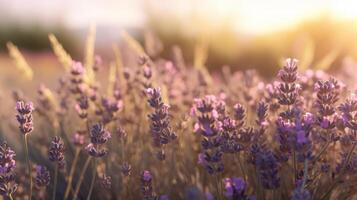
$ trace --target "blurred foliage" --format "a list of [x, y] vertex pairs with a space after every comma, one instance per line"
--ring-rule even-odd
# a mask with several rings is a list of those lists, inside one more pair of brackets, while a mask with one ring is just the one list
[[[154, 10], [147, 9], [147, 17], [146, 26], [141, 30], [129, 31], [140, 43], [151, 56], [155, 57], [172, 58], [174, 46], [179, 46], [182, 50], [184, 59], [192, 66], [203, 65], [209, 70], [220, 71], [222, 66], [228, 65], [234, 70], [248, 69], [255, 68], [263, 75], [269, 77], [274, 76], [285, 57], [295, 57], [300, 60], [301, 71], [309, 68], [331, 70], [336, 69], [342, 64], [342, 60], [346, 57], [357, 59], [357, 46], [354, 37], [357, 33], [356, 21], [338, 21], [326, 14], [305, 20], [299, 24], [288, 27], [283, 30], [273, 30], [268, 33], [250, 34], [244, 33], [232, 25], [232, 19], [227, 19], [219, 23], [214, 23], [204, 16], [193, 15], [182, 18], [168, 12], [158, 12]], [[75, 57], [87, 54], [79, 51], [76, 33], [70, 32], [60, 25], [53, 25], [54, 28], [45, 28], [38, 24], [21, 24], [12, 23], [0, 28], [0, 51], [4, 51], [6, 47], [6, 42], [10, 41], [22, 49], [34, 51], [50, 50], [50, 43], [48, 39], [48, 33], [53, 33], [69, 54]], [[109, 47], [113, 44], [105, 41], [109, 44], [98, 44], [106, 47], [95, 53], [103, 55], [113, 55]], [[196, 53], [201, 53], [203, 63], [197, 63], [194, 57]], [[121, 35], [123, 41], [129, 40], [124, 31]], [[197, 51], [199, 47], [204, 47], [201, 51]]]
[[21, 48], [21, 49], [25, 49], [31, 51], [45, 51], [50, 50], [50, 43], [48, 39], [48, 34], [53, 33], [68, 50], [72, 54], [77, 54], [76, 49], [74, 44], [75, 38], [69, 34], [69, 31], [61, 25], [55, 25], [50, 28], [46, 28], [40, 24], [35, 23], [31, 24], [25, 24], [8, 23], [6, 24], [0, 24], [0, 51], [6, 51], [6, 43], [10, 41]]
[[354, 37], [357, 33], [356, 21], [338, 21], [332, 18], [328, 15], [323, 15], [310, 19], [308, 19], [295, 26], [288, 27], [284, 30], [275, 31], [254, 35], [247, 35], [235, 30], [228, 21], [219, 25], [210, 26], [208, 22], [201, 18], [187, 22], [169, 15], [164, 17], [159, 13], [149, 11], [148, 29], [152, 30], [162, 41], [165, 46], [165, 50], [162, 55], [167, 57], [171, 55], [170, 47], [174, 45], [179, 45], [182, 49], [185, 59], [192, 62], [196, 44], [200, 44], [203, 40], [207, 44], [208, 57], [206, 62], [207, 66], [210, 70], [214, 70], [221, 69], [221, 66], [228, 65], [235, 69], [245, 69], [252, 68], [257, 69], [263, 76], [271, 76], [275, 75], [283, 59], [287, 57], [295, 57], [299, 59], [302, 65], [302, 69], [310, 68], [319, 69], [335, 69], [339, 67], [346, 56], [357, 58], [357, 51]]

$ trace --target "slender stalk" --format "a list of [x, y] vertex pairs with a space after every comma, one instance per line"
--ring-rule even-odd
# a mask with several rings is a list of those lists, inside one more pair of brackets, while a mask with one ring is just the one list
[[52, 196], [52, 200], [55, 200], [56, 198], [57, 181], [58, 177], [58, 163], [56, 163], [55, 166], [55, 170], [54, 181], [53, 192]]
[[218, 200], [222, 199], [221, 190], [221, 186], [220, 179], [218, 174], [215, 175], [216, 181], [215, 179], [217, 194], [217, 198]]
[[314, 163], [319, 160], [319, 159], [321, 156], [327, 149], [330, 143], [331, 142], [329, 142], [325, 143], [325, 144], [320, 152], [319, 152], [315, 158], [312, 162]]
[[84, 178], [84, 176], [90, 163], [92, 157], [90, 156], [89, 155], [82, 170], [80, 176], [79, 180], [75, 188], [75, 190], [73, 196], [73, 200], [76, 200], [82, 183]]
[[322, 197], [321, 199], [325, 199], [332, 191], [340, 180], [348, 164], [349, 163], [352, 156], [354, 150], [357, 145], [357, 142], [355, 142], [352, 147], [350, 151], [347, 156], [346, 161], [345, 161], [341, 170], [338, 176], [335, 180], [334, 182], [327, 191]]
[[259, 199], [263, 198], [261, 185], [260, 177], [259, 172], [257, 167], [255, 167], [256, 169], [255, 168], [257, 183], [257, 191], [258, 195], [257, 193], [258, 199]]
[[93, 170], [91, 183], [89, 192], [87, 198], [87, 200], [90, 200], [91, 198], [91, 196], [93, 189], [96, 177], [96, 159], [93, 159], [93, 167], [92, 171]]
[[75, 168], [77, 164], [79, 157], [80, 152], [80, 148], [78, 147], [77, 146], [74, 159], [71, 166], [70, 173], [68, 179], [67, 186], [65, 192], [64, 199], [67, 199], [72, 187], [72, 183], [75, 170]]
[[29, 158], [28, 143], [27, 138], [27, 134], [25, 134], [23, 138], [24, 138], [25, 153], [26, 161], [28, 169], [29, 176], [30, 182], [30, 193], [29, 200], [31, 200], [32, 196], [33, 184], [32, 177], [32, 173], [31, 164]]
[[247, 180], [245, 170], [241, 161], [241, 157], [240, 159], [241, 154], [239, 152], [238, 156], [238, 160], [241, 170], [242, 171], [245, 182], [247, 182]]
[[308, 174], [308, 159], [306, 158], [304, 162], [304, 176], [302, 185], [301, 189], [303, 189], [305, 186], [307, 180]]
[[296, 153], [294, 149], [293, 154], [293, 158], [292, 156], [293, 162], [293, 169], [294, 173], [292, 174], [294, 174], [294, 178], [293, 179], [295, 184], [296, 180], [297, 169], [296, 162]]
[[10, 200], [13, 200], [13, 198], [11, 194], [8, 196]]

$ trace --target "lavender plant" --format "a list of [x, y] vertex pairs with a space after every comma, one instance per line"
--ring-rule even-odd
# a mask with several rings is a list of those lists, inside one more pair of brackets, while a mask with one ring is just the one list
[[[17, 138], [1, 132], [0, 161], [0, 194], [6, 199], [46, 199], [60, 197], [64, 199], [138, 199], [154, 200], [179, 199], [240, 199], [244, 200], [263, 199], [291, 199], [296, 200], [357, 199], [357, 151], [357, 101], [353, 90], [328, 74], [310, 70], [300, 71], [297, 59], [287, 59], [274, 80], [263, 79], [255, 70], [231, 72], [226, 66], [221, 73], [211, 73], [201, 66], [192, 67], [185, 61], [179, 48], [175, 46], [173, 60], [168, 60], [158, 56], [148, 44], [144, 48], [130, 36], [125, 36], [128, 45], [120, 48], [114, 45], [115, 61], [106, 62], [96, 55], [93, 48], [88, 48], [83, 63], [75, 61], [51, 37], [56, 53], [66, 70], [59, 82], [60, 86], [56, 91], [44, 85], [39, 86], [36, 108], [26, 100], [34, 98], [26, 91], [23, 96], [17, 91], [13, 97], [16, 101], [16, 116], [18, 127], [24, 139], [24, 157], [27, 162], [15, 161], [15, 153], [3, 140], [15, 147]], [[32, 170], [31, 161], [38, 163], [34, 182], [38, 193], [32, 193]], [[30, 149], [28, 138], [35, 126], [32, 118], [36, 118], [36, 134], [31, 135]], [[52, 195], [46, 193], [49, 188], [53, 190]], [[16, 148], [21, 159], [23, 154]], [[10, 124], [6, 131], [12, 131]], [[20, 171], [27, 168], [27, 172]]]

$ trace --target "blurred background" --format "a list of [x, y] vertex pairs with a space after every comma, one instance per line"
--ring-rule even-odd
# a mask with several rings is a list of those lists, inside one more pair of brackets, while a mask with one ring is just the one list
[[[1, 71], [12, 66], [6, 47], [6, 41], [12, 41], [23, 52], [29, 63], [33, 66], [35, 71], [60, 66], [51, 52], [48, 34], [53, 32], [73, 58], [82, 60], [86, 35], [91, 24], [96, 24], [96, 53], [105, 58], [112, 59], [112, 43], [122, 43], [121, 31], [126, 30], [139, 41], [143, 43], [146, 34], [154, 35], [163, 46], [160, 56], [169, 59], [174, 45], [181, 47], [186, 61], [192, 62], [196, 47], [203, 47], [207, 53], [206, 67], [210, 70], [220, 70], [223, 65], [230, 65], [234, 70], [241, 69], [255, 68], [263, 75], [270, 77], [276, 74], [282, 59], [290, 56], [298, 58], [303, 68], [315, 68], [332, 70], [339, 69], [347, 63], [351, 65], [357, 57], [357, 47], [355, 37], [357, 33], [357, 2], [352, 0], [301, 0], [297, 1], [283, 0], [260, 1], [256, 0], [132, 0], [75, 0], [0, 0], [0, 67]], [[56, 74], [56, 69], [51, 72]]]

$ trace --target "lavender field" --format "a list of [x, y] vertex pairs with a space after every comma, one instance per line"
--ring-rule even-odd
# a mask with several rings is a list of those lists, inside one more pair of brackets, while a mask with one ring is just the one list
[[0, 0], [0, 200], [357, 200], [357, 11], [357, 0], [268, 0], [92, 0], [88, 1], [56, 0]]
[[[332, 74], [319, 70], [301, 69], [299, 61], [293, 58], [286, 58], [275, 77], [263, 78], [254, 69], [232, 72], [229, 67], [224, 67], [221, 72], [210, 72], [204, 66], [204, 52], [198, 52], [193, 63], [185, 61], [180, 48], [175, 47], [169, 59], [157, 56], [152, 46], [144, 47], [127, 33], [122, 33], [127, 45], [123, 48], [113, 47], [114, 59], [106, 61], [94, 53], [94, 35], [90, 33], [87, 39], [84, 61], [72, 59], [54, 35], [49, 36], [54, 54], [62, 67], [52, 88], [43, 83], [34, 91], [25, 86], [10, 89], [12, 96], [0, 99], [8, 108], [2, 108], [0, 163], [0, 194], [6, 199], [138, 199], [152, 200], [183, 199], [189, 200], [213, 199], [252, 200], [257, 199], [290, 200], [357, 199], [357, 142], [357, 102], [353, 80], [345, 74], [336, 72]], [[14, 63], [17, 79], [36, 80], [36, 75], [24, 56], [15, 45], [9, 42], [7, 46]]]

